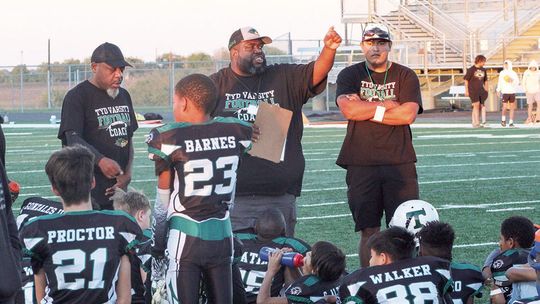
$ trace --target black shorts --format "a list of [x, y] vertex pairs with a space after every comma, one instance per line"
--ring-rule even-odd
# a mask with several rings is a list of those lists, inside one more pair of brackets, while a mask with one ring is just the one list
[[514, 103], [516, 99], [516, 95], [514, 94], [503, 94], [502, 97], [503, 104], [505, 102]]
[[483, 105], [487, 99], [488, 97], [488, 92], [486, 91], [479, 91], [477, 92], [469, 92], [469, 96], [471, 100], [471, 103], [479, 102]]
[[366, 228], [381, 227], [381, 219], [384, 211], [386, 219], [386, 225], [388, 225], [397, 207], [402, 203], [408, 200], [419, 198], [419, 190], [415, 163], [407, 163], [409, 164], [378, 166], [348, 166], [346, 180], [348, 187], [348, 201], [355, 223], [355, 231], [360, 231]]

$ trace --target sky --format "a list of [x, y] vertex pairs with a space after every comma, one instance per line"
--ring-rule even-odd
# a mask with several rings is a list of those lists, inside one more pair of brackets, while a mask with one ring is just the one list
[[[21, 64], [36, 65], [47, 61], [47, 39], [51, 39], [51, 62], [62, 61], [69, 58], [82, 59], [89, 57], [94, 49], [100, 44], [106, 41], [117, 44], [122, 50], [125, 56], [137, 57], [147, 61], [153, 61], [157, 55], [169, 52], [185, 55], [200, 51], [212, 54], [221, 47], [225, 47], [232, 32], [243, 26], [250, 25], [256, 28], [261, 35], [266, 35], [273, 38], [291, 32], [292, 39], [322, 39], [330, 26], [334, 25], [336, 30], [344, 37], [344, 27], [341, 21], [340, 0], [202, 0], [15, 0], [0, 0], [0, 66], [9, 66]], [[366, 0], [357, 0], [360, 4]]]

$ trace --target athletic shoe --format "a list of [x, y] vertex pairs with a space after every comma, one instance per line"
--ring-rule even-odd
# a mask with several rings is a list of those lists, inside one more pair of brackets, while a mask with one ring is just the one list
[[486, 122], [482, 122], [480, 125], [481, 128], [487, 127], [487, 123]]
[[510, 122], [509, 127], [515, 127], [513, 123], [511, 123]]
[[482, 125], [476, 124], [472, 124], [472, 128], [480, 128], [481, 126]]
[[506, 121], [501, 121], [501, 125], [502, 127], [506, 127]]

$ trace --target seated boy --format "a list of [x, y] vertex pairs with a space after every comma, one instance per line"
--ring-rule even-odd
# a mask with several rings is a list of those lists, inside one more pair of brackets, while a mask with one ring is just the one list
[[143, 236], [140, 243], [135, 248], [135, 256], [130, 256], [131, 272], [132, 304], [144, 304], [146, 293], [145, 283], [147, 279], [147, 274], [150, 270], [151, 241], [150, 220], [151, 210], [150, 203], [146, 196], [142, 193], [134, 190], [130, 190], [126, 193], [120, 188], [116, 188], [112, 197], [114, 210], [121, 210], [131, 215], [137, 222], [139, 226], [143, 231]]
[[[229, 217], [229, 209], [233, 203], [236, 180], [236, 171], [241, 158], [251, 145], [252, 129], [250, 125], [233, 118], [211, 118], [210, 114], [215, 107], [217, 100], [217, 91], [212, 80], [201, 74], [192, 74], [179, 81], [175, 87], [173, 113], [176, 123], [168, 124], [154, 129], [150, 132], [147, 143], [151, 159], [155, 161], [156, 173], [158, 177], [158, 188], [155, 212], [159, 212], [157, 206], [167, 209], [166, 223], [161, 214], [156, 214], [156, 244], [162, 244], [166, 236], [169, 262], [166, 278], [168, 303], [194, 303], [198, 302], [201, 273], [203, 275], [212, 303], [232, 303], [232, 279], [231, 268], [233, 248], [231, 223]], [[168, 229], [168, 237], [164, 231]]]
[[279, 249], [271, 253], [269, 257], [268, 268], [257, 298], [257, 303], [260, 304], [314, 303], [339, 302], [339, 288], [341, 283], [341, 279], [345, 271], [345, 256], [341, 250], [331, 243], [324, 241], [319, 241], [314, 244], [311, 251], [306, 254], [302, 268], [303, 276], [296, 279], [286, 287], [279, 297], [275, 296], [270, 296], [270, 288], [273, 279], [281, 267], [280, 264], [285, 249]]
[[20, 233], [26, 254], [30, 254], [35, 280], [36, 297], [38, 302], [43, 301], [49, 303], [59, 302], [70, 303], [127, 303], [131, 302], [130, 287], [130, 266], [127, 253], [136, 243], [141, 231], [136, 222], [122, 212], [112, 211], [92, 211], [90, 192], [95, 183], [93, 176], [94, 164], [94, 156], [87, 148], [78, 145], [67, 147], [53, 153], [46, 165], [45, 170], [51, 183], [52, 191], [61, 197], [64, 210], [64, 214], [54, 214], [36, 217], [24, 225]]
[[512, 296], [512, 282], [506, 276], [506, 271], [515, 265], [523, 265], [528, 263], [527, 257], [533, 244], [535, 229], [533, 223], [527, 218], [520, 216], [513, 216], [504, 220], [501, 225], [499, 241], [500, 253], [493, 258], [488, 274], [492, 273], [490, 278], [493, 282], [490, 293], [492, 303], [506, 303], [517, 298]]
[[[304, 255], [311, 250], [309, 245], [300, 239], [285, 237], [286, 227], [286, 223], [283, 215], [279, 209], [275, 208], [270, 208], [263, 212], [255, 223], [255, 233], [236, 233], [235, 235], [243, 244], [243, 252], [238, 264], [245, 286], [247, 303], [256, 303], [258, 293], [267, 270], [267, 266], [268, 262], [262, 261], [259, 257], [259, 252], [262, 247], [280, 248], [289, 248], [294, 251]], [[289, 276], [287, 283], [298, 277], [297, 273], [287, 267], [281, 267], [274, 277], [272, 282], [271, 291], [271, 296], [278, 296], [279, 292], [283, 287], [285, 283], [285, 277]]]
[[370, 267], [357, 270], [344, 278], [341, 286], [339, 295], [343, 303], [363, 303], [367, 304], [384, 303], [430, 302], [435, 303], [452, 303], [448, 293], [451, 289], [450, 268], [450, 262], [436, 257], [423, 257], [413, 258], [416, 245], [413, 234], [403, 228], [395, 226], [373, 235], [368, 241], [367, 245], [371, 252]]
[[425, 224], [417, 234], [420, 246], [419, 251], [419, 256], [435, 256], [446, 260], [451, 261], [451, 277], [453, 281], [453, 290], [449, 293], [454, 303], [474, 303], [474, 297], [481, 298], [484, 280], [482, 273], [479, 267], [468, 263], [458, 263], [452, 261], [452, 251], [455, 234], [453, 228], [448, 224], [437, 221], [433, 221]]

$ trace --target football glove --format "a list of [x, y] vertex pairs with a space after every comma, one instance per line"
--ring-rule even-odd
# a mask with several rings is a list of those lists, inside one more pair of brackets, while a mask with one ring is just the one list
[[152, 268], [151, 272], [152, 304], [168, 304], [166, 286], [166, 275], [168, 267], [168, 259], [165, 257], [152, 257], [152, 263], [151, 268]]
[[161, 280], [157, 281], [152, 281], [152, 304], [167, 304], [170, 302], [168, 302], [166, 286], [165, 280]]

